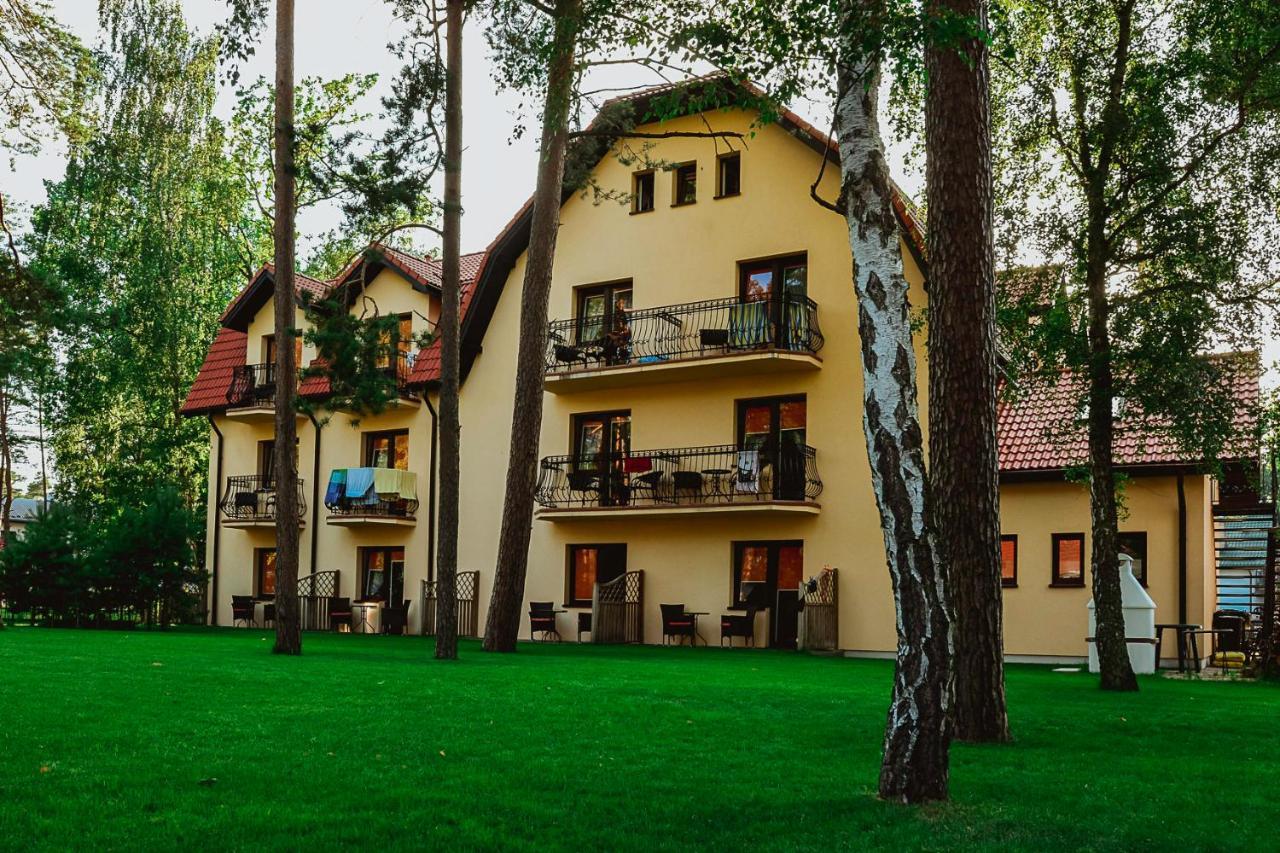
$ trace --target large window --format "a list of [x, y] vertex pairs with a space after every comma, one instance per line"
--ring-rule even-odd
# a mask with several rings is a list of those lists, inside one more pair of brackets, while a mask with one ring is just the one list
[[393, 351], [399, 356], [395, 368], [401, 372], [407, 371], [407, 353], [411, 350], [413, 341], [412, 328], [412, 314], [406, 313], [397, 316], [395, 327], [382, 334], [380, 343], [385, 349], [384, 353], [379, 353], [375, 361], [375, 366], [380, 369], [388, 369], [392, 367], [391, 359]]
[[626, 504], [627, 495], [627, 476], [624, 463], [630, 453], [631, 417], [628, 411], [581, 414], [573, 416], [573, 469], [569, 474], [571, 488], [586, 495], [594, 492], [603, 506]]
[[403, 430], [365, 433], [364, 467], [408, 469], [408, 430]]
[[566, 591], [566, 605], [574, 607], [591, 607], [595, 583], [605, 584], [622, 576], [626, 570], [626, 544], [579, 544], [569, 546]]
[[1147, 532], [1120, 532], [1118, 542], [1120, 552], [1132, 557], [1133, 573], [1142, 586], [1146, 587], [1148, 583], [1147, 570]]
[[274, 596], [276, 589], [276, 564], [277, 552], [275, 548], [260, 548], [255, 550], [255, 584], [257, 596]]
[[717, 186], [716, 199], [740, 194], [741, 188], [741, 160], [739, 151], [728, 154], [720, 155], [717, 159]]
[[1018, 537], [1014, 535], [1003, 535], [1000, 540], [1001, 546], [1001, 582], [1003, 587], [1017, 587], [1018, 554]]
[[771, 491], [775, 500], [804, 500], [807, 480], [805, 452], [807, 423], [807, 404], [804, 396], [741, 400], [738, 405], [738, 466], [740, 470], [757, 472], [755, 477], [739, 477], [735, 487], [741, 492]]
[[630, 281], [580, 288], [576, 291], [578, 326], [578, 341], [582, 344], [597, 344], [604, 348], [606, 360], [613, 363], [628, 356], [630, 335], [629, 324], [629, 313], [632, 307], [632, 286]]
[[803, 541], [758, 541], [734, 543], [731, 588], [733, 606], [739, 608], [749, 605], [759, 607], [771, 607], [775, 605], [778, 591], [798, 591], [803, 581], [804, 570]]
[[[274, 364], [277, 355], [276, 338], [275, 334], [268, 334], [263, 336], [263, 362], [267, 364]], [[295, 347], [295, 362], [300, 368], [302, 365], [302, 359], [303, 341], [301, 337], [294, 337]]]
[[390, 602], [398, 604], [404, 600], [404, 549], [400, 547], [380, 547], [360, 548], [360, 565], [361, 569], [360, 588], [362, 600]]
[[690, 162], [675, 166], [674, 171], [673, 200], [671, 205], [678, 206], [696, 203], [697, 166], [696, 162]]
[[654, 210], [655, 196], [655, 176], [653, 171], [638, 172], [633, 175], [632, 212], [637, 214]]
[[1052, 535], [1052, 586], [1067, 587], [1084, 587], [1084, 533], [1057, 533]]

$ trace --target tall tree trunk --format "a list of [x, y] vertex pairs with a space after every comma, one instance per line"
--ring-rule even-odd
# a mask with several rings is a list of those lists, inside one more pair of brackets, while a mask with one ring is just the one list
[[442, 303], [439, 326], [441, 334], [440, 456], [439, 465], [441, 487], [439, 513], [436, 655], [437, 659], [457, 659], [457, 599], [460, 451], [459, 395], [460, 375], [460, 266], [462, 115], [462, 50], [463, 0], [447, 0], [443, 250], [442, 267]]
[[11, 532], [11, 513], [13, 498], [12, 473], [12, 449], [10, 437], [10, 421], [11, 397], [8, 391], [8, 380], [0, 377], [0, 546], [7, 540]]
[[555, 32], [550, 63], [539, 162], [522, 294], [517, 365], [510, 448], [494, 585], [487, 617], [484, 648], [489, 651], [514, 651], [521, 617], [534, 506], [537, 456], [543, 407], [547, 311], [559, 217], [575, 56], [582, 0], [555, 0]]
[[299, 514], [297, 480], [297, 433], [295, 416], [297, 367], [295, 353], [295, 228], [296, 202], [294, 138], [294, 0], [276, 0], [275, 149], [274, 179], [275, 189], [274, 249], [275, 257], [274, 328], [276, 342], [274, 475], [276, 490], [276, 625], [275, 654], [301, 654], [300, 610], [297, 590], [299, 559]]
[[[898, 643], [892, 698], [887, 721], [879, 789], [883, 799], [912, 803], [947, 798], [950, 727], [952, 632], [945, 573], [934, 557], [929, 515], [930, 505], [916, 390], [916, 359], [912, 341], [910, 309], [891, 188], [878, 121], [879, 60], [862, 57], [859, 27], [845, 22], [838, 71], [838, 94], [835, 106], [842, 185], [852, 255], [862, 357], [863, 425], [897, 613]], [[874, 0], [868, 5], [848, 7], [848, 19], [882, 9]]]
[[[925, 56], [928, 81], [926, 112], [929, 287], [929, 468], [937, 558], [948, 570], [955, 617], [954, 736], [963, 741], [1008, 741], [1009, 737], [1003, 665], [998, 466], [996, 427], [996, 336], [993, 243], [992, 175], [987, 50], [981, 38], [958, 44], [928, 44]], [[970, 18], [987, 31], [987, 0], [930, 0], [929, 16], [936, 19]]]

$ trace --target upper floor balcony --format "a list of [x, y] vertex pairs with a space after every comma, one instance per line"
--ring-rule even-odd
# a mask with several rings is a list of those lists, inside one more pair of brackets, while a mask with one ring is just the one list
[[408, 526], [416, 523], [416, 512], [419, 505], [415, 472], [393, 468], [364, 467], [333, 469], [325, 494], [324, 502], [329, 514], [327, 523], [331, 525], [350, 526]]
[[542, 508], [538, 517], [550, 520], [617, 517], [621, 514], [640, 516], [667, 516], [700, 513], [817, 513], [823, 486], [816, 465], [816, 452], [812, 447], [796, 445], [746, 447], [738, 445], [710, 446], [546, 457], [541, 462], [536, 497]]
[[[240, 365], [233, 368], [232, 380], [227, 393], [227, 416], [247, 421], [270, 420], [274, 418], [276, 390], [276, 366], [274, 362]], [[416, 400], [406, 390], [414, 364], [414, 352], [396, 348], [390, 355], [375, 360], [374, 370], [383, 374], [394, 383], [402, 402], [417, 406]], [[328, 387], [328, 376], [318, 377], [324, 387]], [[296, 386], [307, 394], [307, 389], [300, 380]], [[307, 379], [308, 384], [315, 380]]]
[[818, 322], [816, 302], [803, 295], [782, 293], [770, 298], [753, 301], [729, 298], [642, 309], [618, 309], [602, 314], [553, 321], [549, 324], [545, 387], [554, 393], [719, 376], [737, 376], [821, 368], [819, 353], [824, 341]]
[[[219, 505], [223, 525], [229, 527], [274, 527], [276, 522], [277, 485], [274, 477], [268, 474], [231, 476], [227, 478], [226, 487]], [[303, 479], [297, 480], [299, 523], [303, 523], [306, 513], [305, 493]]]

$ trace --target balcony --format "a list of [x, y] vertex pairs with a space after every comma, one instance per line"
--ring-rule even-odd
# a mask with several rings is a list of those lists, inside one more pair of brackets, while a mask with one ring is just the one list
[[[274, 527], [276, 522], [276, 484], [272, 475], [240, 475], [227, 477], [227, 485], [219, 505], [223, 526], [239, 528]], [[306, 513], [305, 493], [303, 481], [300, 477], [297, 482], [298, 496], [299, 523], [302, 524]]]
[[667, 381], [820, 369], [821, 361], [817, 354], [824, 342], [818, 323], [816, 303], [806, 297], [789, 296], [768, 301], [746, 302], [733, 298], [627, 311], [597, 317], [553, 321], [549, 324], [545, 387], [555, 394]]
[[[227, 395], [227, 417], [249, 422], [274, 420], [275, 406], [275, 363], [237, 365], [233, 370], [232, 379]], [[415, 353], [397, 349], [392, 356], [375, 365], [374, 370], [386, 376], [388, 380], [393, 382], [400, 396], [394, 405], [415, 408], [420, 405], [418, 400], [406, 390], [415, 360]], [[310, 383], [320, 378], [324, 388], [328, 388], [329, 378], [325, 376], [307, 379]], [[300, 411], [297, 417], [305, 417]]]
[[329, 513], [327, 524], [341, 526], [413, 526], [416, 522], [416, 512], [419, 505], [416, 486], [416, 473], [397, 469], [367, 468], [336, 469], [332, 472], [325, 496], [325, 505]]
[[816, 500], [823, 490], [816, 464], [816, 451], [807, 445], [774, 449], [747, 449], [732, 445], [639, 451], [615, 454], [547, 457], [542, 460], [536, 494], [541, 519], [554, 521], [627, 516], [665, 517], [694, 514], [815, 514], [821, 509]]

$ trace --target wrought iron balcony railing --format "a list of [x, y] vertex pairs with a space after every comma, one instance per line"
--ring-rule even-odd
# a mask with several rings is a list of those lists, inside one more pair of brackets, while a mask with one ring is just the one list
[[599, 317], [581, 317], [550, 322], [546, 366], [548, 373], [562, 374], [584, 369], [625, 365], [659, 364], [668, 361], [779, 350], [815, 354], [825, 342], [818, 324], [816, 302], [806, 297], [787, 296], [769, 301], [745, 302], [732, 298], [610, 313]]
[[228, 405], [235, 408], [254, 406], [273, 407], [276, 389], [275, 384], [275, 363], [269, 363], [237, 365], [233, 370], [232, 379], [227, 395]]
[[783, 501], [803, 502], [817, 499], [823, 488], [816, 464], [816, 450], [807, 446], [749, 449], [733, 445], [655, 450], [635, 450], [624, 453], [555, 456], [542, 459], [536, 496], [539, 503], [546, 508], [711, 506]]
[[[227, 486], [220, 503], [220, 509], [225, 519], [237, 521], [274, 521], [276, 515], [277, 491], [275, 478], [270, 475], [240, 475], [227, 477]], [[297, 482], [299, 515], [306, 515], [303, 481], [300, 477]]]
[[324, 503], [331, 515], [342, 517], [412, 518], [420, 505], [416, 495], [416, 473], [409, 471], [398, 471], [398, 476], [402, 478], [402, 485], [396, 493], [380, 493], [372, 483], [360, 494], [348, 493], [347, 486], [352, 480], [352, 472], [361, 469], [340, 469], [343, 475], [339, 484], [332, 476], [326, 491]]

